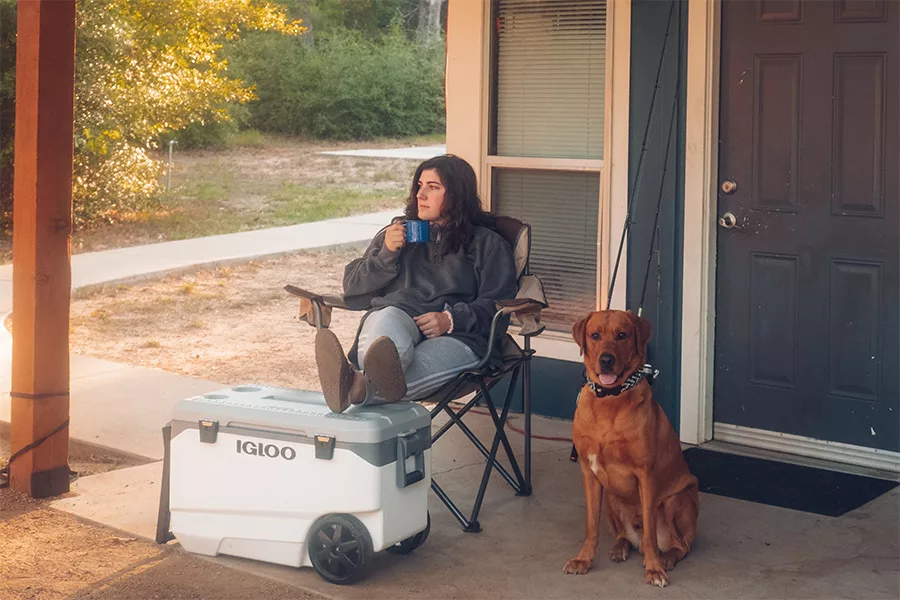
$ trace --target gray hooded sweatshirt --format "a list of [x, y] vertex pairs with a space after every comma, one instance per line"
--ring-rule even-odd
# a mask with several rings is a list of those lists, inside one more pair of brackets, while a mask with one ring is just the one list
[[[464, 342], [480, 357], [486, 353], [491, 322], [496, 312], [495, 301], [514, 298], [516, 293], [516, 276], [512, 248], [498, 233], [483, 227], [475, 227], [471, 240], [455, 252], [443, 253], [445, 243], [440, 227], [432, 226], [431, 243], [407, 243], [400, 251], [392, 252], [384, 246], [384, 229], [373, 240], [364, 255], [346, 266], [343, 280], [344, 296], [349, 306], [375, 310], [388, 306], [400, 308], [413, 317], [429, 312], [449, 311], [453, 318], [453, 331], [450, 335]], [[509, 318], [503, 318], [499, 324], [498, 339], [506, 330]], [[355, 344], [350, 359], [355, 358]]]

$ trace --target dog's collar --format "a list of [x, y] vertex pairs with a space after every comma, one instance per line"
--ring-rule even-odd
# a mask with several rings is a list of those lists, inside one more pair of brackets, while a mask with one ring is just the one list
[[659, 370], [653, 368], [651, 364], [646, 364], [641, 368], [627, 378], [621, 385], [614, 388], [605, 388], [597, 384], [585, 376], [587, 386], [594, 392], [597, 397], [616, 396], [638, 385], [642, 379], [646, 379], [651, 386], [653, 382], [659, 374]]

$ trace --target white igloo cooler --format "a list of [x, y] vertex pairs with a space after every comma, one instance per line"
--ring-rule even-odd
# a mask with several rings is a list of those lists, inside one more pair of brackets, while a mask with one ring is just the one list
[[360, 578], [373, 552], [385, 550], [406, 555], [424, 542], [430, 527], [426, 501], [431, 479], [430, 464], [431, 433], [429, 411], [414, 402], [367, 407], [355, 406], [340, 414], [330, 412], [321, 393], [245, 385], [183, 400], [175, 408], [172, 421], [163, 429], [166, 450], [156, 542], [165, 543], [174, 537], [187, 551], [210, 556], [224, 554], [291, 566], [313, 566], [321, 576], [332, 583], [350, 583]]

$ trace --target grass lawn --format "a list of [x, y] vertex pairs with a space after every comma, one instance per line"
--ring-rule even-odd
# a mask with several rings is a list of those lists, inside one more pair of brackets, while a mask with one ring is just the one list
[[[444, 136], [391, 139], [346, 143], [251, 134], [235, 137], [231, 146], [222, 150], [175, 150], [171, 188], [143, 211], [120, 215], [115, 223], [74, 231], [72, 249], [76, 253], [296, 224], [396, 208], [399, 215], [407, 195], [412, 175], [419, 161], [322, 155], [323, 150], [443, 144]], [[8, 234], [0, 242], [3, 263], [11, 259], [11, 241]]]

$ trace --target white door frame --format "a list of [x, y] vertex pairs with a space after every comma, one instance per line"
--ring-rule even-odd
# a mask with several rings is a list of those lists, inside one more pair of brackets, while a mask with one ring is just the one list
[[688, 18], [685, 147], [682, 313], [680, 438], [685, 443], [698, 444], [711, 440], [713, 436], [713, 417], [712, 408], [713, 386], [716, 247], [715, 217], [717, 196], [716, 191], [719, 88], [720, 30], [720, 0], [688, 0]]
[[688, 0], [688, 21], [686, 107], [684, 238], [683, 266], [680, 435], [681, 441], [690, 444], [700, 444], [713, 440], [722, 441], [828, 460], [900, 474], [900, 453], [892, 452], [727, 424], [713, 425], [715, 316], [716, 239], [720, 73], [721, 44], [720, 40], [721, 0]]

